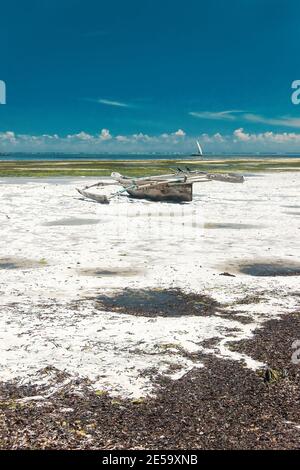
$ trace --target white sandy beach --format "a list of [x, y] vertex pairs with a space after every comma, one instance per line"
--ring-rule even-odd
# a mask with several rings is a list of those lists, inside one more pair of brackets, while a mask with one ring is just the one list
[[[262, 365], [227, 348], [227, 342], [247, 337], [266, 320], [296, 309], [299, 305], [299, 276], [262, 277], [239, 273], [239, 266], [245, 262], [300, 262], [300, 172], [261, 174], [249, 177], [243, 185], [213, 182], [194, 185], [194, 202], [182, 205], [131, 200], [123, 196], [106, 205], [81, 200], [74, 188], [97, 181], [89, 178], [72, 178], [44, 180], [0, 178], [1, 211], [0, 268], [0, 381], [53, 385], [54, 377], [44, 371], [47, 365], [67, 373], [66, 379], [87, 378], [95, 389], [126, 397], [144, 396], [155, 392], [149, 369], [176, 379], [194, 367], [201, 367], [203, 363], [188, 358], [182, 351], [194, 352], [201, 351], [241, 360], [249, 367], [258, 367]], [[175, 288], [210, 296], [226, 306], [227, 312], [236, 309], [252, 320], [247, 323], [222, 317], [218, 314], [207, 316], [157, 317], [153, 318], [101, 311], [95, 303], [95, 296], [102, 294], [112, 295], [125, 288], [138, 289]], [[260, 296], [260, 302], [244, 303], [245, 297]], [[207, 340], [215, 338], [215, 346], [207, 346]], [[233, 273], [235, 277], [222, 276], [223, 272]], [[169, 367], [175, 364], [178, 368], [175, 373]]]

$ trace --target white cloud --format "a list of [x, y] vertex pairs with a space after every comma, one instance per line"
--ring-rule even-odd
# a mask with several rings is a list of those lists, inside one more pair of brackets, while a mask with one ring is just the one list
[[[59, 139], [59, 138], [58, 134], [48, 135], [50, 134], [43, 134], [42, 137], [50, 139]], [[87, 133], [86, 135], [88, 135]]]
[[243, 128], [239, 128], [234, 131], [233, 134], [237, 139], [238, 140], [245, 142], [250, 140], [250, 135], [246, 133], [245, 133]]
[[[91, 140], [93, 137], [89, 134], [83, 131], [82, 131], [77, 134], [67, 136], [68, 139], [72, 139], [76, 138], [80, 140]], [[46, 137], [50, 137], [50, 138], [52, 137], [47, 135]]]
[[127, 137], [123, 135], [118, 135], [117, 137], [116, 135], [116, 140], [120, 142], [127, 142], [129, 141], [128, 137]]
[[6, 141], [11, 142], [11, 143], [16, 141], [16, 137], [14, 132], [12, 131], [8, 131], [4, 132], [0, 132], [0, 141]]
[[261, 144], [295, 144], [300, 145], [300, 134], [293, 132], [289, 133], [285, 132], [281, 133], [276, 133], [269, 131], [262, 133], [252, 133], [252, 134], [245, 132], [243, 128], [235, 130], [233, 134], [236, 138], [236, 141], [249, 142]]
[[255, 123], [259, 123], [268, 125], [277, 126], [300, 128], [300, 118], [295, 118], [287, 116], [282, 116], [275, 118], [268, 118], [260, 115], [247, 113], [242, 116], [244, 120]]
[[133, 134], [132, 137], [133, 140], [138, 141], [146, 142], [150, 140], [151, 140], [150, 136], [149, 136], [146, 134], [144, 134], [140, 132], [141, 133], [135, 134]]
[[189, 116], [190, 115], [194, 117], [202, 119], [215, 120], [221, 120], [232, 121], [237, 119], [236, 113], [241, 113], [244, 111], [236, 110], [224, 110], [226, 111], [212, 112], [208, 111], [196, 112], [189, 112]]
[[186, 134], [182, 129], [178, 129], [177, 131], [173, 133], [173, 135], [181, 137], [185, 137], [186, 135]]
[[103, 153], [101, 152], [116, 153], [120, 151], [124, 153], [150, 153], [155, 152], [178, 153], [184, 153], [188, 155], [196, 150], [195, 139], [199, 140], [204, 149], [204, 153], [209, 152], [217, 153], [224, 152], [296, 152], [300, 152], [300, 133], [292, 132], [278, 132], [268, 131], [260, 133], [250, 133], [242, 127], [238, 127], [230, 134], [223, 134], [219, 133], [211, 134], [204, 133], [196, 136], [189, 136], [182, 129], [169, 133], [165, 132], [159, 135], [149, 135], [141, 132], [125, 135], [120, 134], [115, 136], [109, 130], [104, 128], [97, 134], [93, 134], [83, 131], [65, 136], [59, 136], [55, 134], [32, 135], [24, 134], [17, 134], [11, 130], [0, 132], [0, 151], [39, 152], [70, 152], [75, 153], [84, 152]]
[[215, 140], [216, 141], [222, 143], [220, 142], [225, 142], [225, 140], [223, 136], [219, 133], [215, 133], [213, 137]]
[[213, 120], [234, 121], [238, 120], [239, 121], [249, 122], [279, 127], [283, 127], [300, 128], [300, 118], [295, 118], [288, 116], [270, 117], [266, 117], [258, 114], [250, 113], [246, 113], [240, 110], [229, 110], [225, 111], [213, 112], [208, 111], [196, 112], [189, 112], [189, 115], [200, 119]]
[[101, 104], [108, 105], [106, 106], [123, 107], [130, 107], [130, 105], [126, 103], [112, 100], [104, 99], [98, 99], [97, 102]]
[[100, 139], [106, 141], [104, 140], [108, 140], [112, 139], [112, 137], [109, 130], [107, 129], [102, 129], [99, 136]]

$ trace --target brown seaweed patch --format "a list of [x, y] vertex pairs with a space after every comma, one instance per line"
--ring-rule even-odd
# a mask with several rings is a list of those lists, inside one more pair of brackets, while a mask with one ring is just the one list
[[104, 295], [99, 295], [96, 299], [98, 307], [103, 310], [117, 312], [139, 316], [153, 317], [160, 316], [169, 317], [192, 316], [199, 316], [213, 314], [222, 311], [221, 305], [209, 296], [196, 294], [187, 294], [178, 289], [163, 290], [155, 289], [150, 290], [140, 289], [132, 289], [128, 288], [121, 291], [112, 296]]

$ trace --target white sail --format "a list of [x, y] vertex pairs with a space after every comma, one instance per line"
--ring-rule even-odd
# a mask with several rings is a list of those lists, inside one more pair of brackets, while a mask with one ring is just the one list
[[202, 149], [198, 140], [196, 141], [199, 153], [202, 157], [203, 153]]

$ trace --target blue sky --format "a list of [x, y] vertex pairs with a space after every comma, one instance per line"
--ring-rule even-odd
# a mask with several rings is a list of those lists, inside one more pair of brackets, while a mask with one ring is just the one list
[[109, 0], [36, 0], [18, 1], [12, 0], [1, 4], [0, 42], [1, 46], [0, 79], [6, 82], [8, 103], [0, 106], [0, 151], [14, 150], [102, 152], [155, 151], [185, 152], [193, 150], [194, 141], [197, 136], [208, 151], [300, 151], [300, 107], [291, 103], [291, 82], [300, 78], [300, 2], [292, 0], [171, 0]]

